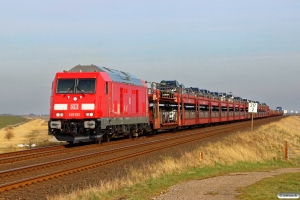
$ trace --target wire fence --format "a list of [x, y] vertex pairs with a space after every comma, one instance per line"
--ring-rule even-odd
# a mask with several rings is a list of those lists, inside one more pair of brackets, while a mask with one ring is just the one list
[[294, 161], [298, 162], [300, 165], [300, 148], [289, 148], [288, 151], [288, 159], [292, 159]]
[[285, 151], [285, 159], [288, 160], [292, 160], [300, 164], [300, 148], [293, 148], [289, 147], [288, 142], [285, 142], [284, 153]]

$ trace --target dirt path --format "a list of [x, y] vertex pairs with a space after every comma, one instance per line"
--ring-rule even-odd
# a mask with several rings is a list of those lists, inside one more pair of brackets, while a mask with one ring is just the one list
[[[165, 193], [157, 197], [153, 197], [152, 199], [159, 200], [169, 200], [173, 199], [188, 200], [198, 199], [205, 200], [230, 200], [235, 199], [235, 196], [238, 195], [236, 189], [240, 187], [245, 187], [259, 181], [264, 178], [269, 177], [273, 177], [280, 174], [294, 172], [300, 172], [300, 168], [285, 168], [272, 171], [264, 172], [255, 172], [237, 173], [233, 173], [225, 176], [221, 176], [200, 180], [196, 180], [190, 181], [173, 186]], [[274, 194], [275, 197], [278, 194]]]

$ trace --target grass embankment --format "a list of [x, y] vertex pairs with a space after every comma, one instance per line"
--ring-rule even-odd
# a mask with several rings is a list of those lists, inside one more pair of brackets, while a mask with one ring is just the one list
[[[10, 130], [13, 136], [9, 138], [6, 137], [7, 133], [7, 128], [0, 129], [0, 153], [28, 149], [30, 144], [34, 144], [36, 147], [53, 145], [53, 142], [49, 142], [49, 139], [53, 137], [48, 136], [48, 124], [45, 120], [36, 118], [34, 119], [28, 120], [24, 118], [24, 122], [27, 122], [14, 127], [10, 127]], [[1, 122], [3, 124], [14, 124], [23, 120], [18, 117], [11, 117], [5, 116]], [[23, 145], [23, 147], [19, 147], [19, 145]], [[13, 119], [15, 120], [14, 123], [12, 123]], [[17, 119], [21, 119], [18, 122]]]
[[[101, 177], [99, 177], [99, 185], [85, 190], [79, 190], [67, 195], [63, 195], [51, 198], [49, 199], [120, 199], [124, 198], [133, 199], [146, 199], [165, 191], [171, 186], [180, 182], [193, 179], [200, 179], [225, 174], [231, 172], [238, 172], [275, 169], [278, 168], [295, 166], [295, 163], [282, 161], [283, 156], [284, 142], [288, 140], [290, 147], [300, 147], [300, 117], [289, 117], [276, 122], [266, 125], [261, 126], [253, 132], [237, 132], [219, 141], [207, 144], [191, 152], [183, 152], [180, 158], [176, 159], [169, 157], [165, 157], [162, 162], [156, 163], [146, 163], [141, 170], [132, 168], [126, 171], [123, 178], [112, 177], [111, 181], [101, 182]], [[201, 151], [203, 154], [203, 160], [198, 159]]]
[[0, 116], [0, 129], [5, 127], [9, 125], [14, 125], [19, 123], [26, 122], [29, 120], [25, 118], [20, 116]]

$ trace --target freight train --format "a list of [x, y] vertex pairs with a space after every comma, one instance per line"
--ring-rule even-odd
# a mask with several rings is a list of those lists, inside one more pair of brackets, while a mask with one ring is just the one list
[[[164, 80], [159, 83], [151, 82], [146, 82], [128, 73], [104, 67], [93, 65], [77, 65], [70, 70], [56, 73], [55, 77], [52, 83], [52, 90], [50, 102], [50, 119], [48, 123], [48, 131], [50, 135], [54, 135], [58, 141], [66, 141], [70, 143], [76, 142], [95, 141], [99, 143], [102, 141], [109, 141], [113, 138], [123, 137], [130, 138], [165, 130], [176, 130], [184, 128], [190, 128], [208, 125], [225, 123], [250, 119], [250, 115], [248, 112], [248, 100], [240, 98], [225, 97], [224, 92], [219, 95], [213, 95], [196, 87], [186, 88], [175, 80], [168, 81]], [[253, 118], [261, 118], [282, 115], [282, 111], [278, 110], [272, 110], [265, 104], [258, 103], [258, 109]]]

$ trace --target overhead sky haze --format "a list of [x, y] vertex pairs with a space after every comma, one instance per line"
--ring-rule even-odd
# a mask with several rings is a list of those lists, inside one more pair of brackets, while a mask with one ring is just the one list
[[144, 80], [158, 82], [163, 79], [176, 79], [187, 87], [193, 86], [218, 92], [231, 92], [235, 95], [267, 103], [273, 110], [277, 106], [281, 106], [289, 111], [300, 111], [300, 94], [299, 90], [300, 80], [300, 2], [295, 0], [279, 1], [270, 0], [260, 1], [256, 0], [252, 1], [198, 1], [194, 0], [180, 1], [159, 1], [155, 0], [147, 1], [130, 0], [118, 1], [114, 0], [94, 1], [65, 0], [43, 1], [32, 0], [24, 1], [8, 1], [0, 0], [0, 89], [1, 93], [0, 102], [0, 113], [23, 114], [49, 114], [49, 103], [52, 81], [56, 72], [70, 69], [78, 64], [93, 64], [128, 72]]

